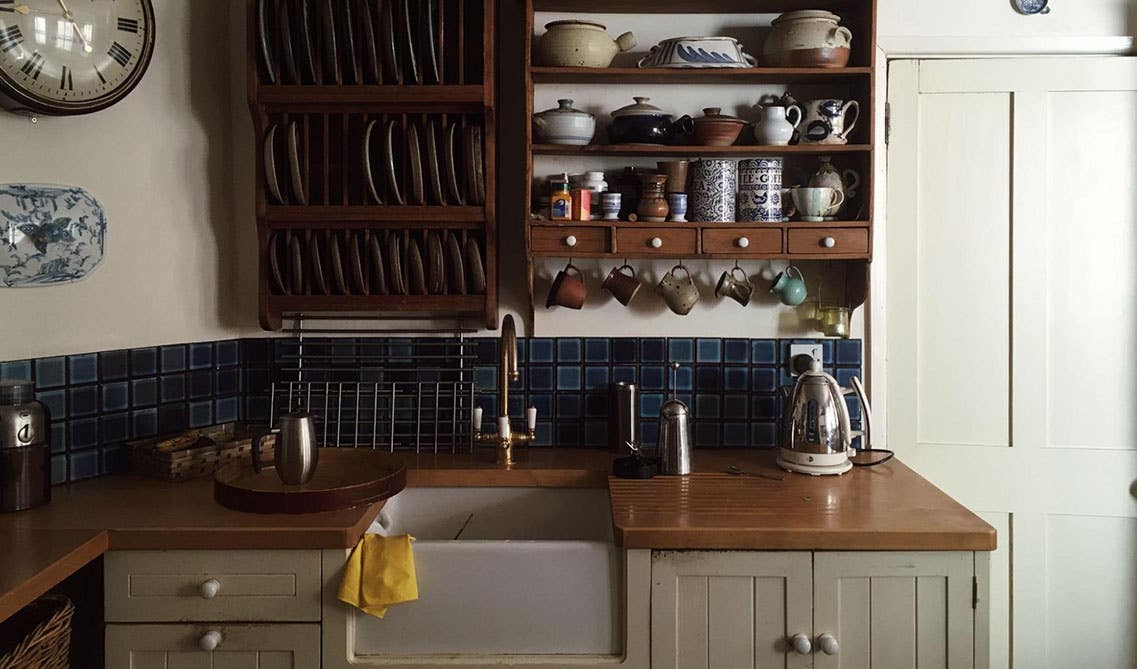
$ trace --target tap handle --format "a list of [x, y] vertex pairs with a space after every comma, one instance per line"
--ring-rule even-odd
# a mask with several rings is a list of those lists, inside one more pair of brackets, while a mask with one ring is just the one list
[[472, 409], [472, 427], [475, 432], [480, 432], [482, 423], [483, 413], [483, 408], [479, 406]]
[[537, 421], [537, 410], [535, 406], [530, 406], [526, 411], [527, 428], [530, 433], [535, 432]]

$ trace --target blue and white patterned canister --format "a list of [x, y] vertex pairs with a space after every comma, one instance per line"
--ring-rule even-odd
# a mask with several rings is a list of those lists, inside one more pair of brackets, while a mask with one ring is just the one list
[[688, 219], [701, 222], [732, 222], [736, 220], [735, 197], [737, 188], [738, 166], [736, 162], [729, 160], [698, 160], [691, 163], [691, 198]]
[[783, 218], [782, 209], [782, 172], [783, 162], [781, 158], [773, 157], [755, 158], [739, 161], [738, 212], [738, 220], [748, 222], [781, 222]]

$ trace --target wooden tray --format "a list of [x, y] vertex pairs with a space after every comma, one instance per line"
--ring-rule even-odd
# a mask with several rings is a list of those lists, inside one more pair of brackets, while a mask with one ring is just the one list
[[235, 510], [256, 513], [285, 513], [294, 514], [341, 510], [374, 503], [395, 495], [406, 486], [406, 466], [401, 457], [368, 449], [336, 448], [320, 448], [318, 467], [311, 481], [302, 485], [293, 486], [282, 484], [273, 466], [266, 466], [259, 474], [253, 470], [251, 462], [232, 462], [221, 467], [215, 474], [214, 497], [219, 504]]

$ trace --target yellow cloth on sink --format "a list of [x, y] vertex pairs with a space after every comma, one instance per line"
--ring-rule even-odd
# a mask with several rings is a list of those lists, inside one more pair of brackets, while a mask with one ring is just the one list
[[406, 535], [388, 537], [372, 534], [365, 534], [353, 550], [346, 565], [338, 594], [339, 599], [379, 618], [383, 618], [389, 606], [419, 599], [412, 545], [414, 537]]

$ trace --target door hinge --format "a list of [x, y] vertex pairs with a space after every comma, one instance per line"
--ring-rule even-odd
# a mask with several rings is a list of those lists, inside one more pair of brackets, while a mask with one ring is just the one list
[[978, 583], [977, 577], [973, 577], [972, 582], [972, 606], [973, 610], [977, 608], [979, 594]]
[[890, 102], [885, 103], [884, 137], [885, 145], [888, 146], [890, 142], [891, 128], [891, 113]]

